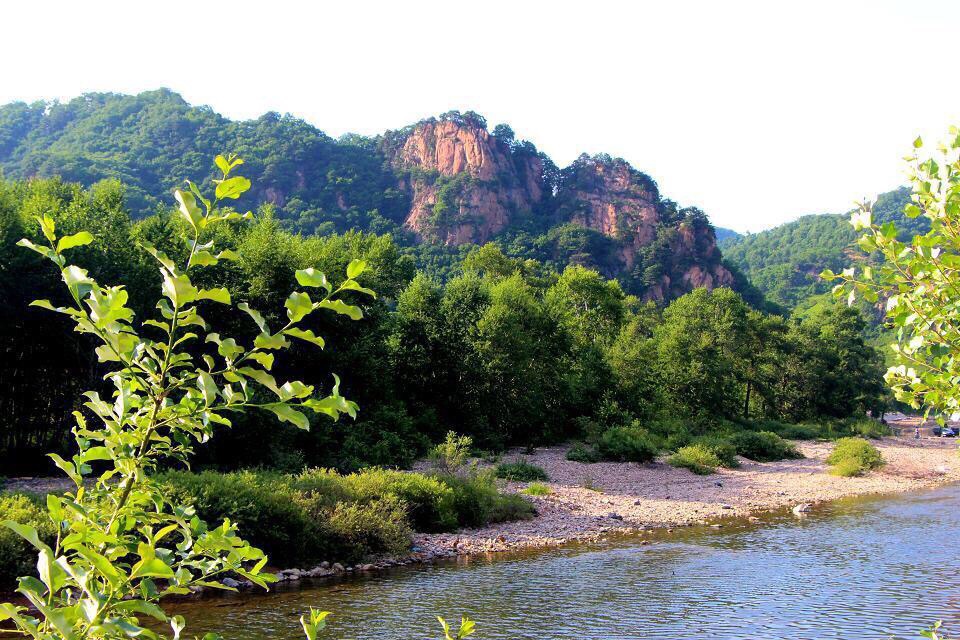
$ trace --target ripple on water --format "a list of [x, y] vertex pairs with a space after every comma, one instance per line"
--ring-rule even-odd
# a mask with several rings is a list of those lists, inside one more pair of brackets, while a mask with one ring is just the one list
[[783, 639], [916, 637], [916, 632], [938, 618], [960, 630], [960, 562], [956, 532], [960, 530], [960, 487], [954, 486], [898, 498], [845, 500], [829, 505], [800, 520], [787, 516], [774, 517], [761, 526], [681, 533], [662, 543], [643, 547], [623, 540], [600, 548], [574, 547], [518, 557], [424, 567], [303, 590], [281, 591], [254, 598], [230, 597], [177, 606], [189, 618], [192, 633], [214, 631], [238, 640], [301, 638], [297, 619], [310, 605], [333, 611], [327, 638], [384, 639], [436, 638], [436, 614], [457, 620], [462, 612], [478, 621], [481, 639], [738, 638], [754, 637]]

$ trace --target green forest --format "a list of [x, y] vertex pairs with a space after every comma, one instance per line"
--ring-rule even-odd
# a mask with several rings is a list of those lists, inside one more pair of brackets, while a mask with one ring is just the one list
[[[229, 286], [236, 299], [262, 311], [269, 321], [280, 316], [296, 270], [313, 266], [329, 274], [342, 274], [351, 260], [362, 259], [369, 265], [359, 282], [378, 293], [376, 300], [356, 295], [364, 317], [355, 323], [339, 316], [317, 320], [313, 330], [326, 337], [326, 348], [319, 352], [309, 344], [293, 344], [282, 372], [312, 384], [325, 384], [332, 371], [341, 374], [343, 392], [362, 408], [355, 422], [332, 422], [321, 416], [309, 433], [252, 412], [236, 420], [233, 427], [199, 449], [195, 466], [223, 469], [265, 467], [291, 471], [314, 465], [351, 471], [372, 465], [406, 467], [450, 430], [472, 437], [477, 450], [499, 451], [513, 445], [531, 446], [579, 438], [596, 443], [610, 430], [653, 451], [674, 449], [699, 436], [760, 420], [799, 422], [854, 416], [883, 404], [880, 356], [863, 340], [865, 322], [857, 310], [830, 303], [793, 318], [759, 312], [731, 289], [696, 290], [665, 305], [642, 301], [597, 272], [577, 265], [559, 269], [535, 260], [510, 257], [494, 244], [468, 249], [443, 280], [423, 272], [391, 236], [359, 231], [304, 236], [285, 229], [268, 204], [251, 217], [221, 226], [212, 240], [239, 253], [241, 260], [210, 265], [203, 273], [204, 287]], [[73, 251], [99, 282], [126, 282], [133, 312], [144, 318], [157, 285], [156, 268], [142, 247], [148, 245], [182, 256], [182, 217], [165, 208], [146, 216], [131, 216], [126, 184], [108, 179], [88, 188], [56, 178], [0, 182], [0, 284], [5, 301], [1, 326], [0, 413], [17, 417], [4, 425], [0, 449], [13, 474], [45, 470], [45, 451], [63, 450], [81, 391], [103, 387], [102, 373], [84, 337], [74, 334], [60, 317], [27, 305], [34, 299], [62, 299], [59, 278], [44, 269], [39, 257], [14, 245], [19, 238], [42, 238], [36, 216], [47, 213], [65, 233], [87, 229], [97, 240]], [[216, 315], [239, 337], [251, 333], [248, 326]]]

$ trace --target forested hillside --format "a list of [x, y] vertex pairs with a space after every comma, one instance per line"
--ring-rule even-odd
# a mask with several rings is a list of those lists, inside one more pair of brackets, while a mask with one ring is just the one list
[[226, 150], [241, 155], [254, 186], [250, 208], [267, 202], [283, 230], [320, 235], [351, 230], [391, 234], [402, 252], [412, 255], [419, 267], [444, 280], [454, 274], [454, 266], [473, 247], [493, 240], [514, 257], [531, 258], [560, 269], [569, 264], [583, 265], [620, 280], [627, 292], [665, 302], [697, 287], [734, 286], [756, 305], [762, 304], [746, 283], [723, 264], [712, 227], [702, 210], [681, 207], [661, 195], [654, 180], [622, 160], [602, 154], [582, 157], [562, 169], [530, 142], [519, 140], [505, 123], [489, 129], [483, 117], [473, 112], [449, 112], [379, 136], [345, 135], [336, 141], [312, 125], [292, 116], [269, 113], [251, 121], [230, 121], [207, 107], [193, 107], [172, 91], [160, 90], [135, 95], [88, 94], [66, 103], [13, 103], [0, 108], [0, 168], [9, 179], [56, 176], [86, 186], [111, 177], [125, 184], [127, 208], [138, 219], [160, 208], [185, 176], [206, 176], [211, 157]]
[[[822, 281], [818, 276], [825, 268], [838, 272], [857, 261], [867, 259], [855, 244], [856, 234], [849, 222], [851, 215], [847, 214], [809, 215], [760, 233], [725, 237], [719, 243], [726, 259], [737, 266], [771, 302], [790, 310], [807, 299], [830, 290], [831, 285]], [[909, 219], [903, 215], [903, 209], [910, 199], [910, 189], [903, 187], [896, 190], [881, 194], [874, 205], [873, 219], [880, 224], [894, 219], [903, 236], [926, 232], [929, 223], [925, 218]]]

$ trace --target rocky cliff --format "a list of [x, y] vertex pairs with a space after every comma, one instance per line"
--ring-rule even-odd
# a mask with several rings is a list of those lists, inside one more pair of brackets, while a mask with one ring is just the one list
[[403, 224], [422, 238], [453, 245], [485, 242], [506, 228], [517, 214], [531, 211], [541, 202], [543, 195], [543, 164], [535, 149], [525, 146], [514, 146], [487, 131], [485, 121], [474, 114], [464, 116], [456, 113], [421, 122], [405, 131], [387, 134], [383, 147], [390, 162], [401, 176], [400, 186], [411, 194], [411, 207]]

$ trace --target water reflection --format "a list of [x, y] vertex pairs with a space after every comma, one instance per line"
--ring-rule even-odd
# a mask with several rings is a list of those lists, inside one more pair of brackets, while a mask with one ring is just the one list
[[680, 530], [647, 547], [625, 539], [600, 546], [567, 548], [550, 552], [394, 571], [390, 574], [250, 598], [230, 597], [177, 606], [191, 622], [188, 632], [218, 631], [229, 639], [301, 638], [297, 618], [310, 606], [332, 610], [327, 638], [386, 639], [435, 638], [437, 614], [456, 620], [463, 611], [479, 622], [478, 638], [514, 639], [707, 638], [857, 638], [916, 637], [916, 631], [940, 617], [949, 628], [960, 629], [960, 576], [956, 534], [960, 529], [960, 487], [954, 486], [910, 496], [839, 501], [798, 520], [787, 513], [770, 516], [760, 525], [732, 524], [720, 530]]

